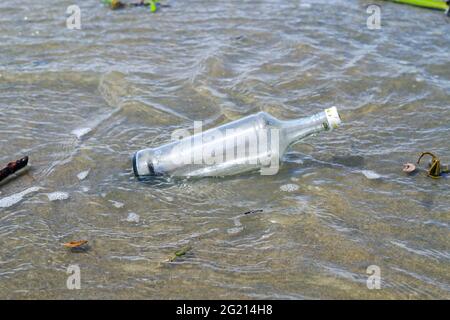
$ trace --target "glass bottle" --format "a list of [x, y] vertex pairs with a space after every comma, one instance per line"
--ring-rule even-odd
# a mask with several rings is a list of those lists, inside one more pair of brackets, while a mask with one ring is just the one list
[[194, 134], [161, 146], [154, 148], [143, 149], [135, 153], [133, 159], [133, 167], [135, 175], [142, 178], [163, 175], [185, 177], [224, 176], [256, 170], [265, 175], [277, 174], [279, 168], [279, 164], [286, 150], [293, 144], [308, 136], [324, 131], [330, 131], [339, 126], [341, 120], [335, 106], [309, 117], [292, 120], [279, 120], [265, 112], [260, 112], [205, 131], [194, 130]]

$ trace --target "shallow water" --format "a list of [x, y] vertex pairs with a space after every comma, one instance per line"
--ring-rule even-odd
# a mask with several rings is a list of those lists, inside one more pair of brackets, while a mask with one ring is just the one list
[[[448, 139], [450, 132], [450, 45], [449, 22], [442, 13], [380, 1], [188, 1], [170, 1], [171, 6], [154, 15], [140, 8], [112, 12], [93, 0], [81, 2], [82, 30], [65, 29], [66, 9], [73, 1], [43, 0], [20, 5], [13, 1], [0, 1], [0, 164], [29, 154], [32, 170], [0, 187], [0, 298], [339, 298], [450, 298], [450, 202], [449, 179], [432, 180], [421, 173], [409, 178], [400, 171], [404, 162], [414, 162], [421, 151], [433, 151], [450, 164]], [[339, 106], [344, 125], [331, 134], [322, 134], [295, 146], [287, 155], [278, 176], [246, 175], [190, 181], [162, 181], [151, 184], [139, 183], [132, 175], [130, 156], [135, 150], [169, 141], [172, 130], [192, 127], [193, 120], [204, 120], [209, 128], [263, 109], [284, 120], [309, 115], [333, 105]], [[367, 30], [366, 6], [377, 2], [382, 8], [382, 30]], [[67, 267], [74, 264], [80, 265], [82, 290], [67, 290]], [[381, 290], [368, 290], [366, 269], [370, 264], [381, 267]], [[89, 252], [70, 252], [61, 243], [82, 239], [90, 240]], [[174, 263], [165, 262], [176, 250], [189, 244], [193, 249]], [[264, 212], [243, 214], [255, 208]]]

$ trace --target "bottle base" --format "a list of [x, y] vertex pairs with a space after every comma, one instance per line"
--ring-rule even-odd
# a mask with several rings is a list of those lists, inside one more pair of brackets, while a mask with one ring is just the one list
[[143, 175], [139, 173], [138, 168], [137, 160], [137, 156], [138, 152], [135, 152], [133, 156], [132, 162], [134, 175], [137, 177], [150, 176], [156, 176], [160, 174], [156, 174], [155, 170], [154, 169], [153, 164], [147, 164], [149, 170], [148, 174]]
[[133, 170], [135, 176], [138, 177], [139, 177], [139, 175], [137, 169], [136, 157], [137, 153], [134, 153], [132, 160]]

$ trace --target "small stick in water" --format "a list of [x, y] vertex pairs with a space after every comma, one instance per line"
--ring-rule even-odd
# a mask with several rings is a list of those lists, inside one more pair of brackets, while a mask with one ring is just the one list
[[8, 163], [6, 167], [5, 168], [0, 170], [0, 181], [1, 181], [20, 170], [26, 167], [28, 163], [28, 156], [26, 156], [18, 160]]
[[263, 211], [262, 209], [258, 209], [256, 210], [251, 210], [244, 213], [244, 215], [246, 215], [250, 214], [263, 212]]

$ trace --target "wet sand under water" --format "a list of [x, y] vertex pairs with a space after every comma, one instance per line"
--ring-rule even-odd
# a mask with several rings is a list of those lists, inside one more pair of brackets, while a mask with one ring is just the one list
[[[421, 151], [433, 151], [450, 164], [448, 139], [450, 132], [449, 94], [450, 90], [449, 20], [440, 12], [376, 1], [382, 8], [382, 30], [366, 29], [366, 7], [375, 1], [284, 1], [230, 2], [190, 1], [188, 7], [178, 0], [154, 15], [140, 8], [112, 12], [96, 1], [82, 1], [82, 30], [66, 30], [64, 13], [70, 1], [42, 0], [18, 9], [12, 2], [0, 2], [0, 164], [29, 154], [31, 170], [0, 188], [0, 298], [222, 298], [291, 299], [314, 298], [425, 299], [450, 298], [449, 179], [433, 180], [421, 174], [410, 177], [401, 172], [403, 162], [414, 162]], [[130, 157], [136, 150], [168, 141], [174, 129], [191, 128], [194, 120], [203, 120], [209, 128], [261, 110], [283, 119], [306, 116], [333, 105], [339, 106], [344, 124], [339, 130], [308, 139], [291, 150], [277, 176], [242, 175], [236, 177], [139, 183], [132, 174]], [[82, 290], [66, 289], [68, 265], [80, 265]], [[381, 290], [368, 290], [366, 268], [376, 264], [381, 270]], [[64, 242], [89, 239], [90, 251], [72, 252], [61, 246]], [[193, 249], [173, 263], [163, 262], [186, 244]], [[264, 212], [243, 214], [255, 208]]]

